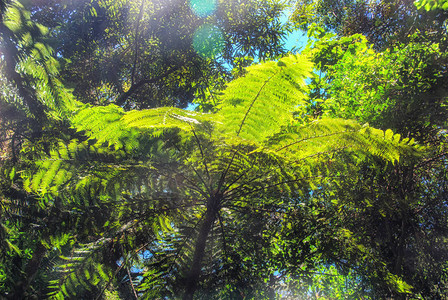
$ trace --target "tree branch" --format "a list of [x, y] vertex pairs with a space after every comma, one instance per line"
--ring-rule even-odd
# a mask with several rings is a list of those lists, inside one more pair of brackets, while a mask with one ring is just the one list
[[155, 83], [166, 77], [171, 74], [180, 69], [180, 66], [175, 66], [158, 76], [150, 78], [143, 79], [136, 83], [131, 86], [128, 91], [127, 91], [122, 94], [115, 100], [115, 104], [119, 106], [123, 106], [128, 98], [142, 87], [147, 84]]

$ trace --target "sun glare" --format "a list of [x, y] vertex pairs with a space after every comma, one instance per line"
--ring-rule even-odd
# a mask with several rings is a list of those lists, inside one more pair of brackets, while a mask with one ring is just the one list
[[210, 15], [216, 10], [217, 2], [216, 0], [190, 0], [190, 6], [194, 13], [200, 17], [205, 17]]
[[208, 58], [213, 58], [223, 50], [224, 45], [224, 41], [222, 31], [217, 27], [213, 25], [208, 24], [204, 24], [196, 30], [195, 34], [193, 38], [193, 46], [196, 52], [202, 56]]

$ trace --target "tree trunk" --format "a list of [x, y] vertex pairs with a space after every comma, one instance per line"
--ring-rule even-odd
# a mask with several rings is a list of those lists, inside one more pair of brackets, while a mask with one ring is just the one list
[[198, 284], [201, 271], [202, 261], [205, 253], [206, 243], [209, 234], [212, 228], [213, 224], [216, 219], [218, 209], [219, 201], [220, 200], [215, 197], [208, 199], [207, 207], [204, 220], [199, 230], [199, 234], [196, 243], [191, 267], [187, 277], [186, 282], [185, 293], [182, 300], [192, 300]]

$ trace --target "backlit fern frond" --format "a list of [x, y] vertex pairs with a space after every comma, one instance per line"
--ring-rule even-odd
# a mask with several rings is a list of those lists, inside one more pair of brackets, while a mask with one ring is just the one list
[[84, 131], [91, 139], [95, 139], [98, 143], [100, 145], [104, 144], [113, 145], [118, 149], [125, 147], [127, 149], [132, 149], [138, 146], [138, 141], [135, 133], [130, 129], [126, 128], [125, 124], [121, 120], [125, 113], [123, 109], [115, 105], [93, 107], [89, 105], [85, 105], [71, 118], [71, 122], [76, 129], [80, 131]]
[[283, 126], [291, 122], [293, 111], [303, 108], [306, 104], [304, 92], [306, 88], [304, 80], [310, 73], [312, 65], [305, 56], [295, 55], [290, 55], [276, 62], [268, 62], [248, 67], [246, 75], [231, 82], [224, 92], [219, 107], [219, 114], [223, 116], [223, 122], [222, 127], [225, 132], [231, 135], [235, 135], [248, 140], [261, 141], [275, 133]]
[[169, 129], [179, 129], [186, 132], [190, 131], [200, 125], [212, 122], [216, 122], [219, 119], [217, 115], [198, 113], [172, 107], [166, 107], [135, 111], [125, 112], [122, 108], [115, 105], [110, 105], [102, 107], [96, 107], [86, 106], [79, 110], [72, 119], [72, 123], [75, 128], [80, 131], [85, 131], [90, 138], [95, 140], [100, 144], [106, 144], [113, 145], [117, 149], [123, 148], [127, 150], [134, 150], [139, 147], [139, 140], [144, 135], [151, 137], [158, 137], [164, 132]]
[[[109, 287], [118, 285], [124, 274], [129, 275], [129, 269], [141, 260], [145, 248], [156, 235], [151, 230], [152, 223], [160, 224], [169, 222], [167, 218], [148, 215], [145, 221], [132, 220], [127, 222], [122, 221], [111, 224], [106, 224], [102, 234], [95, 237], [89, 237], [87, 242], [78, 242], [70, 247], [66, 247], [61, 250], [61, 255], [52, 263], [48, 291], [49, 299], [65, 299], [77, 296], [82, 298], [91, 299], [100, 298]], [[130, 284], [134, 284], [132, 280], [139, 282], [138, 278], [128, 278]], [[138, 237], [143, 235], [145, 239]], [[172, 231], [172, 228], [165, 231]]]
[[129, 111], [123, 118], [123, 120], [128, 127], [132, 127], [146, 129], [144, 128], [157, 130], [165, 128], [178, 128], [185, 131], [189, 131], [195, 126], [204, 122], [219, 121], [218, 116], [214, 115], [195, 112], [172, 107], [160, 107], [162, 108], [157, 108], [140, 111]]
[[313, 121], [309, 124], [303, 125], [299, 124], [288, 126], [280, 133], [274, 136], [268, 141], [267, 146], [276, 152], [291, 156], [295, 159], [300, 159], [324, 153], [330, 153], [337, 150], [344, 150], [377, 156], [389, 161], [394, 162], [399, 160], [400, 155], [411, 154], [418, 150], [413, 140], [405, 139], [401, 139], [400, 134], [395, 134], [390, 130], [384, 131], [373, 128], [367, 125], [362, 126], [353, 120], [335, 119], [326, 118]]
[[150, 169], [147, 165], [131, 161], [129, 162], [125, 152], [117, 150], [113, 152], [104, 147], [98, 147], [88, 142], [82, 142], [77, 140], [73, 140], [68, 143], [60, 142], [55, 148], [51, 150], [49, 156], [43, 155], [34, 161], [34, 171], [30, 170], [22, 174], [25, 190], [35, 193], [43, 197], [48, 194], [54, 197], [61, 197], [68, 200], [75, 196], [85, 200], [98, 198], [99, 194], [108, 195], [113, 198], [120, 194], [117, 184], [124, 190], [128, 190], [130, 186], [138, 185], [139, 181], [128, 177]]

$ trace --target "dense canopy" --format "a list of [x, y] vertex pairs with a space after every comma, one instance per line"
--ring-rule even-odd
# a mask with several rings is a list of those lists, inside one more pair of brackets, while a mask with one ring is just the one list
[[[447, 148], [448, 86], [448, 7], [445, 0], [338, 1], [314, 0], [266, 1], [244, 0], [0, 0], [0, 241], [0, 298], [11, 299], [340, 299], [443, 299], [448, 293], [448, 197]], [[289, 33], [306, 31], [307, 40], [297, 53], [284, 47]]]

